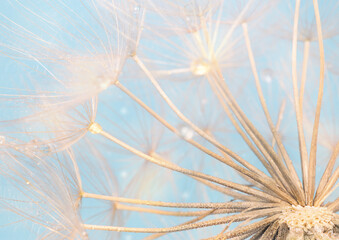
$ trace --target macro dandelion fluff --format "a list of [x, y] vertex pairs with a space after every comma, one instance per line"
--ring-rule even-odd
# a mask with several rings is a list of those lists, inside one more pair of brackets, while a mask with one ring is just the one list
[[6, 214], [1, 219], [1, 235], [6, 239], [83, 239], [297, 239], [339, 239], [339, 163], [339, 118], [338, 43], [339, 3], [332, 1], [187, 0], [96, 0], [54, 1], [48, 0], [28, 1], [17, 0], [0, 2], [0, 138], [1, 208]]

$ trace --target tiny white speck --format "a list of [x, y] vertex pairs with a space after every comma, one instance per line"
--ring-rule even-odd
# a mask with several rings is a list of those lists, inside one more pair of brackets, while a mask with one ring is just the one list
[[131, 235], [127, 235], [126, 237], [125, 235], [125, 240], [132, 240], [132, 236]]
[[120, 174], [120, 175], [122, 178], [126, 178], [127, 176], [127, 172], [126, 171], [122, 171]]
[[120, 109], [120, 113], [123, 115], [126, 115], [128, 112], [127, 108], [124, 107]]
[[0, 145], [5, 143], [6, 139], [5, 136], [0, 136]]
[[267, 68], [268, 69], [264, 69], [261, 74], [262, 74], [262, 76], [263, 80], [267, 83], [271, 83], [272, 81], [273, 76], [273, 72], [272, 70]]
[[188, 199], [190, 196], [191, 195], [187, 192], [184, 192], [182, 195], [183, 200], [184, 199]]

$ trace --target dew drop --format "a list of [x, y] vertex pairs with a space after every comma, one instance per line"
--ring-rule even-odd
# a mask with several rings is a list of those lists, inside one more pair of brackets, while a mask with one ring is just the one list
[[35, 139], [34, 139], [29, 142], [29, 143], [34, 150], [37, 150], [39, 145], [40, 145], [39, 142], [39, 140]]
[[51, 146], [49, 144], [45, 144], [41, 146], [40, 149], [42, 152], [46, 154], [51, 152]]
[[190, 128], [186, 126], [182, 126], [180, 129], [180, 131], [181, 135], [185, 138], [183, 139], [192, 139], [194, 135], [194, 131]]
[[273, 71], [271, 69], [267, 68], [265, 69], [263, 69], [261, 73], [262, 77], [265, 82], [270, 83], [272, 82], [273, 75]]
[[138, 14], [139, 16], [140, 11], [140, 7], [141, 6], [138, 5], [134, 6], [133, 11], [133, 15], [137, 16]]

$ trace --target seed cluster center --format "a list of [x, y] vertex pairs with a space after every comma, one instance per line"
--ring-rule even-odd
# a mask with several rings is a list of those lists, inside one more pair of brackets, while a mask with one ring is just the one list
[[291, 230], [302, 231], [307, 234], [312, 234], [328, 232], [332, 230], [334, 226], [333, 219], [334, 221], [334, 214], [325, 207], [320, 207], [306, 206], [304, 207], [299, 205], [297, 206], [292, 205], [292, 206], [286, 209], [282, 214], [281, 219], [281, 223], [286, 223]]

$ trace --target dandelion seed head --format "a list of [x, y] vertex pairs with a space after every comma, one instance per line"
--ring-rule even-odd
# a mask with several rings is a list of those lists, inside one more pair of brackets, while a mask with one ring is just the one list
[[297, 206], [292, 205], [292, 206], [287, 208], [282, 214], [280, 219], [281, 223], [286, 223], [291, 230], [293, 232], [297, 233], [302, 232], [306, 234], [315, 234], [319, 233], [328, 232], [332, 230], [334, 226], [334, 213], [330, 211], [325, 207], [321, 207], [307, 206], [304, 207], [299, 205]]

